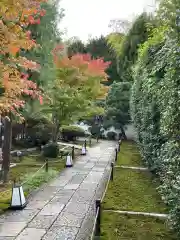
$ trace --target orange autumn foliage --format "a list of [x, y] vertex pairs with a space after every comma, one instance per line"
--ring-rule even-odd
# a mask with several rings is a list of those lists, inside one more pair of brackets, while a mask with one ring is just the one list
[[17, 109], [24, 106], [25, 102], [21, 100], [23, 94], [31, 96], [33, 98], [40, 98], [42, 103], [42, 97], [40, 97], [40, 92], [37, 88], [36, 84], [28, 80], [28, 76], [26, 73], [27, 70], [38, 71], [39, 67], [35, 62], [30, 61], [24, 57], [20, 57], [19, 53], [21, 49], [27, 51], [36, 46], [35, 40], [31, 39], [31, 33], [26, 30], [29, 24], [40, 24], [40, 17], [44, 16], [45, 12], [41, 7], [41, 3], [45, 0], [1, 0], [0, 3], [0, 86], [1, 90], [0, 99], [0, 113], [7, 112], [11, 111], [17, 114]]
[[[54, 61], [56, 68], [60, 70], [63, 69], [63, 71], [70, 73], [70, 75], [68, 75], [68, 79], [64, 77], [64, 81], [63, 84], [68, 84], [72, 87], [75, 87], [76, 84], [79, 89], [80, 84], [86, 86], [91, 89], [90, 93], [94, 93], [94, 97], [97, 99], [102, 99], [106, 96], [109, 89], [108, 87], [102, 84], [102, 82], [106, 82], [108, 80], [108, 76], [105, 71], [109, 67], [110, 63], [111, 62], [105, 62], [103, 58], [93, 59], [91, 55], [89, 54], [76, 54], [74, 55], [70, 58], [66, 56], [63, 55], [63, 49], [64, 49], [62, 45], [58, 45], [52, 52], [54, 59]], [[61, 76], [61, 82], [63, 81], [62, 78], [62, 73]]]

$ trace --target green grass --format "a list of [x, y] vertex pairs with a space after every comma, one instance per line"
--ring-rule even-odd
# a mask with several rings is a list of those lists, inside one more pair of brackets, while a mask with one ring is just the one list
[[114, 213], [103, 212], [102, 216], [101, 235], [101, 240], [177, 240], [177, 238], [169, 229], [166, 224], [164, 220], [156, 219], [157, 218], [138, 216], [139, 217], [133, 216], [127, 216]]
[[157, 212], [162, 213], [166, 212], [166, 206], [162, 202], [158, 193], [156, 190], [157, 185], [151, 181], [151, 175], [146, 172], [131, 170], [123, 169], [115, 169], [114, 176], [114, 181], [109, 183], [108, 191], [105, 197], [103, 206], [107, 209], [125, 210], [134, 211]]
[[[133, 211], [144, 212], [167, 213], [168, 211], [167, 207], [162, 201], [159, 194], [156, 189], [159, 183], [154, 180], [149, 172], [127, 169], [115, 168], [114, 173], [114, 181], [109, 183], [108, 189], [102, 205], [102, 224], [101, 222], [102, 235], [100, 239], [105, 240], [174, 240], [178, 238], [169, 230], [169, 228], [166, 223], [162, 220], [150, 217], [142, 216], [123, 215], [121, 214], [103, 211], [103, 209]], [[126, 142], [123, 142], [121, 146], [121, 152], [119, 153], [117, 165], [138, 166], [143, 166], [141, 159], [141, 157], [135, 144]]]
[[143, 166], [140, 154], [139, 154], [137, 146], [132, 142], [128, 143], [130, 142], [124, 141], [126, 142], [122, 142], [121, 147], [121, 151], [118, 155], [118, 160], [116, 164], [116, 165], [133, 166]]

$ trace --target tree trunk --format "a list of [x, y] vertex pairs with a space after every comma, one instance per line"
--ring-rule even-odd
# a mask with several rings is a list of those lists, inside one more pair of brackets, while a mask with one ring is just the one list
[[12, 124], [11, 120], [7, 115], [4, 120], [4, 138], [2, 150], [3, 161], [2, 164], [2, 171], [1, 180], [3, 180], [3, 183], [6, 183], [8, 179], [8, 175], [10, 167], [10, 154], [11, 148], [12, 130]]
[[53, 130], [52, 140], [55, 144], [57, 142], [58, 138], [60, 125], [59, 121], [56, 121], [56, 122], [55, 126]]

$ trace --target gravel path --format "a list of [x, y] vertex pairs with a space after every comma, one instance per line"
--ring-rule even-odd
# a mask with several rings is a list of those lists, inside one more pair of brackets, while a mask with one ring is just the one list
[[67, 169], [61, 173], [59, 177], [50, 183], [29, 200], [27, 207], [23, 210], [6, 213], [0, 217], [0, 240], [79, 240], [88, 240], [92, 230], [95, 214], [95, 200], [101, 197], [104, 191], [110, 170], [110, 163], [114, 156], [114, 151], [115, 143], [106, 141], [103, 141], [96, 146], [88, 150], [88, 154], [79, 158], [79, 159], [72, 168]]

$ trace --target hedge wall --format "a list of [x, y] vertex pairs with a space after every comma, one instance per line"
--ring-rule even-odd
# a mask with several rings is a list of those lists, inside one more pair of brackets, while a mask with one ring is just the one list
[[[160, 185], [159, 190], [163, 199], [170, 209], [170, 222], [180, 235], [180, 32], [180, 28], [174, 20], [180, 12], [177, 11], [178, 7], [180, 8], [180, 2], [171, 0], [171, 4], [174, 8], [169, 7], [171, 11], [174, 10], [174, 14], [169, 15], [168, 21], [166, 21], [168, 10], [167, 6], [162, 4], [164, 8], [164, 10], [161, 5], [159, 14], [160, 18], [163, 14], [163, 21], [160, 21], [160, 26], [153, 30], [152, 36], [140, 48], [138, 61], [134, 69], [134, 83], [132, 87], [131, 106], [131, 114], [138, 136], [138, 141], [140, 148], [140, 150], [145, 162], [148, 166], [160, 179]], [[174, 18], [170, 21], [170, 17]]]

